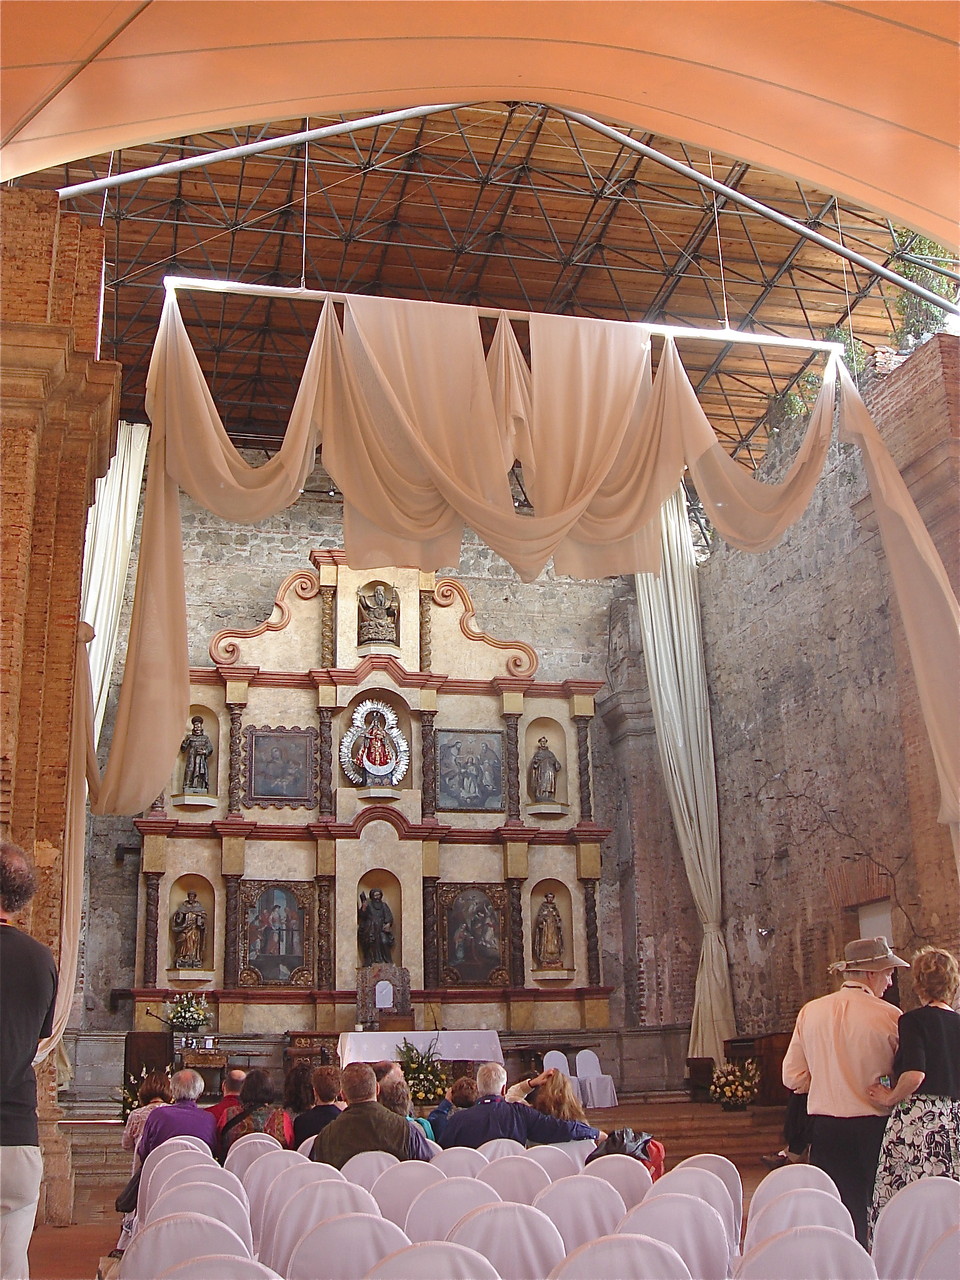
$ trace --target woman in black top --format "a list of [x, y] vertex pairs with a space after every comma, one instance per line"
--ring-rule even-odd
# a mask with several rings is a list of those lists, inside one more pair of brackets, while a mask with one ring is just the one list
[[870, 1236], [879, 1213], [892, 1196], [906, 1184], [930, 1176], [945, 1176], [960, 1180], [960, 1015], [953, 1009], [960, 987], [960, 967], [950, 952], [926, 946], [912, 958], [911, 971], [922, 1006], [903, 1015], [899, 1022], [899, 1046], [892, 1069], [896, 1078], [892, 1089], [876, 1082], [867, 1091], [877, 1105], [893, 1107], [884, 1134], [870, 1215]]

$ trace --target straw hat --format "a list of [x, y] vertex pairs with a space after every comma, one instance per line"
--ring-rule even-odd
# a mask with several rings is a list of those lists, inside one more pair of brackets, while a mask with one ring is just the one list
[[844, 960], [832, 963], [829, 967], [829, 972], [862, 971], [875, 971], [897, 967], [910, 967], [909, 963], [894, 954], [886, 938], [882, 937], [861, 938], [846, 944], [844, 952]]

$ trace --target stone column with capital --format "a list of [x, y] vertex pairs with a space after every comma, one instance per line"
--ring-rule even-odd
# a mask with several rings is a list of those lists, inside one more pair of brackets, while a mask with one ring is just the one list
[[159, 931], [159, 887], [163, 872], [148, 871], [144, 873], [145, 883], [145, 904], [143, 956], [143, 987], [148, 988], [157, 988]]
[[506, 726], [505, 745], [506, 819], [508, 824], [521, 822], [520, 791], [519, 741], [519, 727], [520, 714], [513, 712], [502, 712], [502, 718]]
[[335, 810], [333, 794], [333, 758], [332, 725], [333, 708], [328, 706], [320, 706], [318, 710], [319, 728], [318, 742], [319, 784], [318, 802], [319, 808], [319, 816], [322, 818], [335, 816]]
[[223, 975], [223, 986], [229, 989], [236, 988], [238, 984], [240, 941], [239, 934], [240, 911], [239, 906], [239, 884], [242, 877], [238, 874], [224, 874], [225, 890], [225, 929]]
[[590, 769], [589, 738], [588, 730], [591, 717], [584, 715], [574, 715], [573, 719], [576, 727], [580, 813], [580, 821], [585, 822], [593, 822], [593, 807]]
[[509, 968], [511, 985], [519, 988], [525, 985], [524, 939], [522, 908], [522, 879], [512, 877], [507, 880], [508, 896], [509, 936], [510, 945], [509, 954]]
[[427, 710], [420, 711], [421, 734], [422, 768], [421, 811], [423, 820], [434, 820], [436, 812], [436, 745], [434, 724], [437, 711]]
[[228, 787], [228, 804], [227, 811], [229, 815], [241, 815], [241, 805], [242, 714], [245, 703], [227, 702], [227, 708], [230, 720], [229, 739]]
[[584, 896], [584, 909], [587, 952], [588, 985], [595, 987], [601, 984], [600, 954], [596, 889], [597, 881], [591, 878], [582, 880]]

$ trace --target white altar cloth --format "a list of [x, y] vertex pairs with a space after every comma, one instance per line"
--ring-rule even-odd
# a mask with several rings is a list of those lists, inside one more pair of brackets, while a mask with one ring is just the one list
[[355, 1061], [371, 1062], [396, 1059], [398, 1049], [404, 1038], [422, 1052], [436, 1042], [436, 1053], [444, 1061], [491, 1061], [502, 1063], [503, 1059], [498, 1033], [493, 1030], [447, 1031], [343, 1032], [338, 1039], [338, 1053], [341, 1067]]

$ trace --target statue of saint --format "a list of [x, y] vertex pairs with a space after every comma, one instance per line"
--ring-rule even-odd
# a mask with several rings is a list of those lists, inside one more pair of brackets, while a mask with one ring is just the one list
[[394, 918], [390, 907], [383, 899], [383, 892], [379, 889], [373, 889], [368, 899], [366, 894], [361, 891], [358, 912], [358, 940], [363, 959], [363, 965], [367, 966], [378, 963], [392, 963], [392, 952], [395, 942], [395, 937], [392, 929]]
[[529, 787], [532, 798], [536, 801], [551, 801], [555, 799], [558, 774], [561, 768], [561, 764], [558, 758], [550, 749], [545, 736], [538, 738], [538, 748], [531, 759], [529, 767]]
[[385, 718], [380, 712], [374, 711], [369, 717], [362, 736], [362, 744], [357, 755], [357, 764], [364, 774], [365, 784], [369, 786], [384, 785], [389, 783], [397, 758], [397, 749], [385, 731]]
[[183, 969], [190, 968], [203, 968], [205, 934], [206, 934], [207, 913], [198, 899], [196, 891], [190, 890], [185, 900], [173, 914], [171, 924], [176, 940], [174, 962], [175, 967]]
[[391, 588], [389, 596], [382, 584], [377, 584], [371, 593], [366, 596], [362, 591], [358, 591], [358, 645], [376, 642], [384, 642], [399, 646], [400, 601], [396, 588]]
[[547, 892], [537, 914], [534, 927], [533, 950], [534, 958], [539, 968], [562, 968], [564, 943], [562, 919], [555, 902], [555, 895], [551, 892]]
[[191, 720], [192, 730], [182, 741], [180, 751], [186, 755], [183, 778], [183, 793], [188, 794], [207, 794], [209, 790], [209, 780], [208, 761], [213, 752], [213, 744], [204, 731], [204, 725], [202, 716], [193, 716]]

